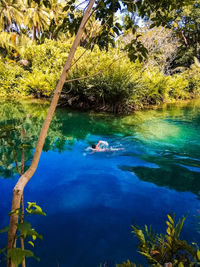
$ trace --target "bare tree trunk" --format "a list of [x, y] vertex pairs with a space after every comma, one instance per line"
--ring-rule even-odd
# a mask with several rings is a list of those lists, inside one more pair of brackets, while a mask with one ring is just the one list
[[33, 42], [36, 38], [36, 28], [37, 27], [33, 26], [32, 31], [32, 40]]
[[[48, 130], [61, 93], [64, 84], [73, 59], [77, 48], [79, 46], [81, 37], [84, 31], [86, 23], [90, 17], [93, 5], [94, 7], [95, 0], [90, 0], [90, 1], [84, 15], [80, 25], [76, 36], [70, 51], [59, 81], [55, 90], [48, 112], [42, 127], [33, 158], [31, 165], [27, 171], [20, 177], [16, 185], [13, 190], [12, 211], [14, 211], [20, 207], [20, 202], [23, 192], [24, 188], [28, 182], [32, 177], [37, 167]], [[16, 225], [18, 221], [18, 214], [12, 213], [10, 217], [10, 220], [8, 236], [8, 250], [12, 248], [15, 238], [16, 231], [17, 229]], [[9, 258], [7, 261], [7, 267], [15, 267]]]

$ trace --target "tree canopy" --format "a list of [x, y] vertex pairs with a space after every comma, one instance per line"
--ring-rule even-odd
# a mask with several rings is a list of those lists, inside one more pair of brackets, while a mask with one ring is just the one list
[[[150, 22], [150, 28], [161, 26], [173, 29], [182, 41], [186, 49], [193, 47], [192, 55], [198, 57], [199, 29], [199, 8], [200, 4], [199, 0], [193, 1], [187, 0], [183, 1], [179, 0], [162, 1], [148, 0], [105, 0], [107, 1], [97, 0], [94, 5], [89, 24], [85, 29], [83, 37], [84, 41], [80, 43], [87, 48], [93, 48], [96, 43], [102, 49], [107, 49], [110, 44], [114, 46], [119, 36], [124, 36], [126, 30], [131, 30], [134, 35], [139, 23], [132, 18], [136, 15], [142, 19]], [[43, 42], [45, 38], [52, 39], [58, 39], [62, 34], [71, 35], [76, 34], [86, 7], [89, 1], [82, 1], [70, 0], [66, 1], [44, 0], [2, 0], [0, 3], [0, 25], [1, 31], [12, 32], [17, 32], [20, 36], [24, 34], [38, 42]], [[140, 35], [136, 34], [129, 44], [125, 47], [128, 52], [131, 59], [135, 60], [138, 56], [140, 60], [147, 57], [147, 50], [139, 39]], [[124, 28], [121, 18], [119, 18], [122, 14], [126, 16], [126, 24]], [[16, 42], [12, 38], [10, 42]]]

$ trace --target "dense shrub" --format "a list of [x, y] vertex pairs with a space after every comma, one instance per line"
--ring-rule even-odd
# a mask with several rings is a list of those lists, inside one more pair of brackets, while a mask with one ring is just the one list
[[163, 74], [159, 72], [157, 68], [152, 68], [151, 70], [147, 70], [143, 72], [138, 81], [133, 97], [135, 100], [136, 98], [139, 103], [139, 101], [144, 104], [159, 104], [164, 101], [167, 100], [168, 96], [168, 89], [167, 85], [168, 77]]
[[[63, 89], [61, 101], [62, 104], [78, 107], [106, 109], [115, 112], [123, 110], [127, 108], [138, 108], [149, 104], [153, 105], [176, 100], [190, 98], [200, 94], [200, 85], [199, 68], [194, 65], [188, 70], [182, 73], [176, 74], [170, 76], [165, 74], [156, 66], [146, 66], [138, 61], [131, 63], [126, 54], [118, 48], [110, 48], [108, 52], [99, 50], [97, 46], [91, 51], [86, 51], [80, 46], [75, 54], [75, 61], [80, 57], [77, 63], [72, 66], [68, 76], [68, 80], [75, 79], [75, 81], [71, 82], [66, 81]], [[7, 95], [16, 94], [32, 95], [37, 98], [42, 97], [51, 97], [52, 93], [56, 86], [73, 40], [71, 38], [66, 42], [51, 40], [47, 40], [41, 45], [34, 44], [26, 47], [22, 57], [28, 64], [25, 65], [21, 64], [21, 60], [15, 61], [5, 61], [1, 60], [0, 71], [0, 79], [1, 94]]]
[[26, 73], [22, 67], [18, 66], [19, 65], [15, 63], [10, 61], [11, 62], [5, 62], [5, 64], [2, 60], [0, 63], [0, 95], [14, 95], [20, 93], [22, 93], [21, 86], [20, 87], [21, 78], [24, 76], [26, 76]]
[[132, 96], [136, 80], [135, 72], [137, 72], [137, 77], [142, 69], [142, 64], [138, 63], [132, 64], [128, 59], [125, 54], [117, 50], [113, 50], [108, 53], [103, 52], [96, 48], [88, 57], [88, 55], [84, 56], [80, 61], [75, 68], [73, 68], [69, 75], [69, 79], [73, 79], [74, 77], [78, 77], [91, 76], [87, 79], [81, 80], [76, 81], [72, 83], [66, 84], [64, 92], [71, 90], [70, 94], [74, 96], [79, 96], [79, 100], [84, 101], [95, 102], [98, 104], [107, 105], [117, 104], [126, 102]]
[[169, 76], [168, 83], [168, 85], [169, 91], [168, 91], [170, 99], [176, 99], [174, 100], [182, 99], [186, 99], [190, 97], [188, 93], [188, 88], [189, 84], [187, 79], [183, 76], [185, 75], [177, 74], [172, 75], [174, 76]]
[[25, 59], [29, 62], [30, 66], [29, 69], [29, 73], [22, 81], [22, 85], [23, 89], [26, 94], [31, 94], [37, 97], [41, 97], [44, 96], [49, 97], [52, 93], [60, 76], [62, 69], [67, 57], [69, 50], [71, 46], [71, 41], [65, 43], [54, 41], [48, 40], [43, 44], [39, 45], [35, 44], [32, 45], [27, 48], [24, 54]]
[[196, 95], [195, 96], [200, 94], [200, 67], [199, 67], [194, 64], [194, 65], [190, 66], [192, 67], [186, 71], [185, 71], [184, 75], [187, 80], [189, 84], [188, 85], [188, 92], [194, 94], [192, 95]]

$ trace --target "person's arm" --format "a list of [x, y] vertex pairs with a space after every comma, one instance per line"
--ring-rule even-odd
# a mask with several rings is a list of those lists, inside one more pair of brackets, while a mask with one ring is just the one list
[[96, 148], [99, 148], [100, 145], [103, 141], [100, 140], [96, 146]]

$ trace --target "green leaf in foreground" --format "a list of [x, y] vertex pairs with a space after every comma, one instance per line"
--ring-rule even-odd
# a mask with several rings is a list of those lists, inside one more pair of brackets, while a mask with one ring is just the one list
[[31, 229], [31, 224], [29, 222], [25, 221], [23, 223], [17, 224], [17, 227], [20, 232], [24, 237], [25, 238], [26, 238]]
[[28, 250], [23, 250], [20, 248], [13, 248], [8, 251], [8, 255], [7, 255], [15, 265], [15, 267], [17, 267], [21, 264], [25, 257], [34, 257], [34, 255], [32, 251]]
[[27, 213], [30, 214], [36, 214], [46, 216], [46, 215], [45, 211], [44, 213], [41, 207], [39, 206], [34, 202], [28, 202], [28, 208], [26, 208]]

